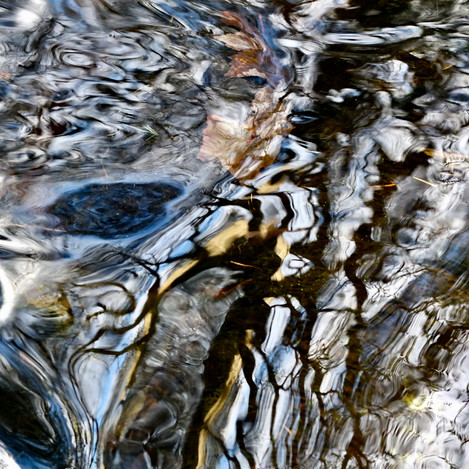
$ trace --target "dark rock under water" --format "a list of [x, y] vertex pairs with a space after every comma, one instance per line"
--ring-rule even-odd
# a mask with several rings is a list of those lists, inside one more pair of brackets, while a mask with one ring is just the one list
[[180, 196], [182, 191], [174, 186], [163, 183], [134, 184], [130, 183], [112, 183], [110, 184], [94, 184], [88, 185], [76, 191], [64, 194], [48, 208], [48, 212], [58, 217], [59, 221], [57, 228], [73, 235], [92, 235], [104, 238], [115, 238], [124, 237], [137, 232], [149, 226], [163, 223], [165, 218], [168, 214], [164, 205]]

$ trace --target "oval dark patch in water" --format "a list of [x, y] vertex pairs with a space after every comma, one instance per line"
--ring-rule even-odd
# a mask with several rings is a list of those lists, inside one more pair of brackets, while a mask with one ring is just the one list
[[166, 183], [135, 184], [131, 183], [115, 183], [113, 184], [91, 184], [74, 191], [63, 194], [53, 205], [48, 208], [48, 212], [58, 217], [60, 221], [58, 228], [71, 234], [84, 235], [92, 235], [104, 238], [119, 238], [138, 232], [153, 223], [159, 218], [165, 217], [166, 211], [165, 204], [178, 197], [183, 193], [181, 189]]

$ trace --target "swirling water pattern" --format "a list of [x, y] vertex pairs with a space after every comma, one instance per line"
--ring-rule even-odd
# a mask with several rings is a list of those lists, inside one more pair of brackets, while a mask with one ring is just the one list
[[125, 2], [94, 0], [24, 0], [0, 5], [0, 177], [2, 182], [0, 212], [0, 463], [7, 467], [34, 468], [375, 468], [464, 468], [469, 465], [467, 412], [468, 220], [468, 2], [461, 0], [374, 1], [356, 0], [196, 2], [179, 0]]

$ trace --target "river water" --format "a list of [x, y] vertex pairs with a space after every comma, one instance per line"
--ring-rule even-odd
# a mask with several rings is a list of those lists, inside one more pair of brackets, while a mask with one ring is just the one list
[[469, 468], [469, 335], [468, 324], [469, 208], [469, 2], [462, 0], [211, 0], [201, 3], [188, 0], [18, 0], [0, 2], [0, 466], [8, 468], [172, 468], [241, 469]]

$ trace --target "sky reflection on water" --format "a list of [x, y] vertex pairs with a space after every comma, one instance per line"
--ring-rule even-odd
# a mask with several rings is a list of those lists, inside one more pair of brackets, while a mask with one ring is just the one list
[[2, 184], [0, 210], [0, 463], [13, 468], [327, 468], [464, 468], [469, 466], [467, 401], [468, 241], [468, 1], [416, 1], [320, 0], [309, 2], [210, 1], [200, 5], [191, 1], [134, 2], [24, 0], [0, 10], [0, 178]]

